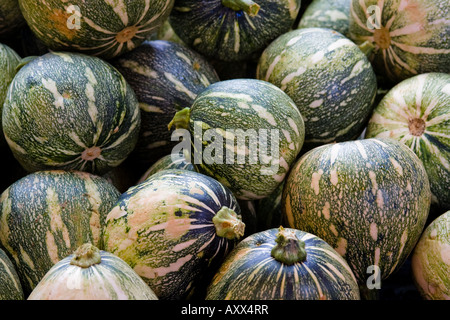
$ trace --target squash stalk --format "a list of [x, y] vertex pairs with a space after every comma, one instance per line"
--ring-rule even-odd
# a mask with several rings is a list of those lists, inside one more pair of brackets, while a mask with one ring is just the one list
[[359, 45], [358, 46], [361, 51], [365, 54], [368, 59], [372, 53], [373, 52], [375, 48], [374, 44], [370, 41], [365, 41], [365, 42]]
[[251, 0], [222, 0], [222, 5], [223, 5], [233, 10], [238, 11], [242, 11], [246, 12], [249, 16], [253, 17], [257, 15], [259, 11], [260, 7], [258, 4]]
[[72, 260], [70, 262], [71, 265], [75, 265], [84, 268], [88, 268], [92, 266], [101, 262], [100, 250], [90, 243], [86, 243], [81, 246], [74, 252]]
[[234, 210], [224, 206], [215, 215], [212, 220], [214, 224], [216, 229], [216, 233], [218, 236], [226, 238], [230, 240], [237, 239], [241, 238], [244, 235], [245, 225], [242, 221], [241, 216], [237, 214]]
[[306, 261], [307, 254], [305, 248], [305, 243], [297, 238], [294, 232], [287, 230], [280, 226], [279, 231], [275, 240], [276, 244], [271, 251], [271, 254], [273, 258], [282, 263], [288, 265], [292, 265], [296, 263], [300, 263]]
[[174, 117], [168, 125], [168, 129], [170, 130], [174, 124], [176, 129], [189, 129], [190, 113], [190, 108], [185, 108], [175, 113]]

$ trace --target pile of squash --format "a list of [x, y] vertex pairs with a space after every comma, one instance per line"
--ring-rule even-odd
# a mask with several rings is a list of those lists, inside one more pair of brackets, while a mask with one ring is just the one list
[[417, 299], [450, 300], [450, 6], [447, 0], [208, 0], [130, 0], [110, 1], [4, 0], [0, 5], [0, 62], [1, 148], [4, 161], [0, 201], [0, 300], [386, 300], [383, 289], [402, 272], [409, 276], [405, 286], [414, 286]]

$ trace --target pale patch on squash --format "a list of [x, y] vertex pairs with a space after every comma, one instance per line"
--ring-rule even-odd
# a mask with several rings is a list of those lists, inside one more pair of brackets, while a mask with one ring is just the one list
[[60, 260], [58, 256], [58, 248], [55, 241], [53, 234], [49, 231], [47, 231], [46, 234], [46, 242], [47, 252], [53, 264], [55, 264]]
[[314, 173], [313, 172], [311, 183], [311, 187], [314, 191], [315, 194], [318, 195], [320, 191], [320, 189], [319, 182], [323, 173], [324, 173], [322, 169], [319, 169], [319, 171]]

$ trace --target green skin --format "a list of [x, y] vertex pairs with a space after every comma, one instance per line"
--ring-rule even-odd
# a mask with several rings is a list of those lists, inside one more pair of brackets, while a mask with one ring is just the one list
[[428, 175], [433, 195], [433, 204], [445, 211], [450, 209], [450, 95], [450, 75], [443, 73], [430, 73], [416, 76], [403, 81], [388, 92], [375, 109], [367, 127], [366, 138], [381, 137], [389, 137], [400, 141], [413, 150], [423, 163]]
[[11, 257], [21, 281], [24, 291], [28, 295], [46, 273], [55, 263], [71, 254], [83, 243], [90, 242], [102, 249], [101, 232], [106, 216], [116, 203], [120, 195], [116, 188], [104, 179], [87, 173], [64, 171], [43, 171], [28, 175], [14, 183], [2, 193], [0, 205], [0, 240], [2, 245]]
[[0, 300], [24, 300], [24, 295], [20, 281], [14, 266], [10, 259], [2, 249], [0, 249]]
[[49, 53], [33, 60], [20, 69], [10, 86], [4, 106], [2, 123], [5, 137], [15, 157], [28, 172], [51, 169], [68, 169], [84, 171], [102, 175], [122, 163], [132, 151], [137, 142], [140, 125], [140, 112], [135, 94], [121, 74], [109, 64], [98, 58], [76, 53]]
[[[376, 73], [395, 84], [418, 74], [433, 72], [450, 73], [450, 37], [449, 26], [447, 22], [450, 14], [450, 7], [447, 0], [416, 0], [412, 1], [394, 0], [383, 1], [383, 6], [379, 6], [380, 2], [376, 0], [352, 0], [350, 17], [349, 38], [359, 44], [369, 40], [375, 47], [370, 57]], [[377, 23], [374, 19], [375, 12], [370, 12], [369, 7], [376, 5], [380, 9], [381, 19], [378, 26], [374, 27]]]
[[356, 138], [362, 131], [372, 111], [377, 89], [376, 76], [366, 56], [354, 43], [335, 31], [329, 29], [315, 28], [307, 28], [290, 31], [279, 37], [266, 48], [259, 60], [256, 73], [258, 79], [267, 81], [282, 89], [285, 93], [291, 97], [299, 109], [304, 119], [306, 132], [305, 145], [308, 150], [316, 146], [328, 143], [345, 141]]
[[[152, 33], [159, 27], [168, 16], [173, 6], [174, 0], [131, 0], [117, 1], [113, 4], [108, 4], [112, 1], [84, 0], [78, 0], [70, 1], [70, 5], [78, 6], [79, 11], [71, 10], [68, 3], [58, 0], [19, 0], [20, 7], [27, 22], [31, 29], [44, 44], [54, 51], [76, 51], [91, 55], [96, 55], [106, 59], [114, 58], [137, 47]], [[79, 21], [79, 28], [75, 25]]]
[[294, 229], [277, 229], [273, 228], [250, 235], [239, 243], [227, 257], [208, 286], [206, 300], [360, 300], [360, 294], [356, 280], [349, 266], [339, 254], [323, 240], [309, 233]]
[[415, 248], [412, 257], [412, 269], [414, 282], [422, 297], [429, 300], [450, 300], [450, 278], [448, 272], [448, 268], [450, 260], [450, 210], [435, 219], [425, 230]]
[[294, 23], [300, 8], [300, 0], [260, 0], [256, 1], [222, 0], [207, 1], [203, 0], [176, 0], [174, 7], [170, 15], [170, 24], [180, 39], [189, 46], [207, 57], [225, 61], [242, 61], [250, 59], [255, 54], [259, 54], [272, 40], [291, 29]]
[[138, 142], [131, 156], [134, 162], [145, 167], [143, 171], [151, 164], [158, 160], [163, 155], [169, 154], [177, 142], [171, 141], [172, 131], [167, 130], [167, 125], [172, 119], [177, 110], [191, 106], [196, 96], [212, 83], [220, 81], [214, 69], [203, 56], [183, 45], [167, 41], [159, 40], [157, 41], [146, 41], [138, 48], [118, 58], [111, 61], [124, 77], [133, 89], [140, 104], [141, 114], [141, 127]]
[[282, 211], [288, 226], [312, 233], [324, 240], [346, 259], [358, 280], [362, 295], [367, 299], [374, 296], [376, 289], [370, 290], [366, 283], [373, 284], [378, 276], [373, 270], [368, 273], [368, 267], [376, 264], [379, 268], [379, 281], [385, 279], [399, 268], [413, 249], [423, 230], [430, 210], [431, 194], [429, 182], [424, 166], [418, 157], [405, 145], [392, 139], [367, 139], [326, 145], [314, 149], [302, 156], [291, 171], [285, 185], [282, 201]]
[[0, 3], [0, 37], [9, 37], [13, 35], [13, 32], [17, 31], [19, 28], [25, 24], [25, 20], [21, 12], [19, 5], [18, 0], [2, 0]]
[[[201, 143], [202, 159], [197, 159], [195, 152], [192, 157], [192, 161], [199, 172], [209, 175], [230, 188], [237, 198], [243, 200], [254, 200], [263, 198], [271, 194], [282, 181], [302, 148], [304, 140], [304, 124], [302, 116], [293, 102], [286, 94], [270, 83], [254, 79], [235, 79], [220, 82], [212, 85], [200, 93], [194, 102], [190, 110], [190, 114], [184, 118], [185, 122], [179, 127], [188, 127], [193, 138], [194, 152], [198, 147], [195, 142]], [[217, 142], [217, 149], [223, 150], [223, 154], [213, 152], [216, 146], [204, 136], [205, 131], [213, 128], [218, 132], [225, 132], [231, 129], [241, 129], [245, 133], [252, 128], [257, 135], [260, 129], [267, 129], [267, 149], [266, 153], [269, 157], [270, 162], [261, 160], [262, 151], [261, 146], [256, 146], [257, 154], [250, 151], [255, 146], [248, 138], [245, 144], [249, 151], [249, 155], [245, 155], [244, 164], [239, 164], [238, 152], [234, 152], [234, 159], [227, 159], [227, 142], [226, 133], [220, 134], [224, 143]], [[270, 130], [278, 130], [279, 136], [279, 155], [270, 155], [273, 143]], [[236, 137], [233, 142], [235, 147], [241, 145]], [[253, 153], [257, 158], [253, 164], [250, 157]], [[201, 131], [202, 137], [195, 136]], [[242, 138], [242, 135], [235, 135]]]
[[349, 20], [351, 0], [341, 0], [337, 1], [323, 0], [313, 0], [301, 17], [298, 28], [328, 28], [336, 31], [347, 37], [349, 32]]

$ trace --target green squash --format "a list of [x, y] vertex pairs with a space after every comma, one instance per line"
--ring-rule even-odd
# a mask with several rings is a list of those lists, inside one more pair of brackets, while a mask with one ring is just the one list
[[311, 150], [300, 158], [291, 171], [285, 185], [282, 201], [282, 211], [288, 226], [312, 233], [324, 240], [346, 259], [357, 279], [363, 297], [367, 299], [376, 297], [381, 289], [382, 281], [399, 269], [413, 249], [423, 230], [430, 210], [431, 194], [429, 182], [424, 166], [418, 157], [404, 144], [392, 139], [366, 139], [325, 145]]
[[140, 111], [136, 97], [132, 89], [120, 73], [108, 63], [96, 57], [75, 53], [52, 52], [36, 58], [21, 68], [10, 85], [3, 109], [2, 124], [6, 140], [16, 158], [27, 171], [32, 172], [42, 170], [61, 169], [85, 171], [96, 174], [104, 174], [124, 161], [134, 148], [137, 142], [140, 125]]
[[108, 252], [100, 250], [88, 242], [81, 246], [72, 254], [58, 262], [52, 267], [29, 295], [28, 300], [158, 300], [157, 296], [130, 266], [118, 257]]
[[366, 134], [366, 138], [381, 137], [389, 137], [400, 141], [413, 150], [423, 163], [427, 172], [433, 196], [433, 204], [446, 210], [450, 210], [450, 83], [450, 75], [443, 73], [429, 73], [415, 76], [403, 81], [390, 90], [375, 109], [369, 122]]
[[191, 161], [196, 167], [198, 171], [214, 178], [229, 188], [239, 200], [254, 200], [263, 198], [271, 194], [284, 179], [291, 166], [302, 148], [304, 139], [304, 124], [302, 116], [291, 98], [275, 86], [267, 82], [254, 79], [234, 79], [214, 83], [199, 94], [190, 109], [184, 109], [176, 114], [172, 123], [178, 128], [189, 129], [194, 152], [190, 155]]
[[167, 126], [179, 109], [190, 107], [197, 95], [212, 83], [219, 81], [217, 74], [211, 65], [199, 54], [183, 45], [168, 41], [160, 40], [147, 41], [134, 50], [112, 61], [113, 65], [120, 71], [135, 92], [140, 105], [142, 119], [138, 142], [131, 156], [134, 162], [138, 165], [147, 168], [162, 156], [168, 154], [177, 143], [171, 139], [173, 132], [168, 130]]
[[299, 22], [298, 28], [328, 28], [337, 31], [348, 38], [349, 34], [349, 21], [351, 0], [314, 0], [308, 6], [304, 13], [303, 13]]
[[370, 57], [376, 72], [390, 81], [394, 84], [418, 74], [433, 72], [450, 73], [450, 30], [448, 19], [450, 12], [450, 7], [447, 0], [390, 0], [386, 1], [368, 0], [352, 0], [349, 31], [349, 37], [358, 44], [368, 41], [372, 43], [375, 48]]
[[121, 196], [115, 207], [108, 214], [103, 234], [105, 250], [118, 256], [130, 265], [145, 281], [161, 300], [181, 300], [201, 296], [205, 283], [235, 244], [244, 235], [245, 227], [240, 216], [240, 207], [231, 191], [215, 180], [205, 175], [193, 171], [174, 169], [167, 169], [154, 174], [142, 183], [131, 188]]
[[414, 250], [411, 262], [413, 280], [421, 295], [424, 299], [431, 300], [450, 300], [450, 277], [449, 273], [450, 259], [450, 210], [439, 216], [429, 224], [423, 233]]
[[27, 175], [15, 182], [3, 192], [0, 198], [0, 242], [11, 257], [21, 281], [24, 290], [28, 295], [53, 265], [70, 254], [85, 242], [91, 242], [102, 249], [102, 242], [101, 231], [108, 213], [116, 203], [120, 195], [116, 188], [104, 179], [87, 173], [71, 171], [42, 171]]
[[19, 0], [20, 8], [27, 23], [38, 38], [49, 48], [54, 51], [73, 51], [80, 52], [90, 55], [97, 55], [107, 59], [114, 58], [139, 46], [146, 38], [150, 34], [158, 28], [168, 16], [173, 6], [174, 0], [98, 0], [94, 1], [74, 0], [69, 2], [57, 0]]
[[224, 61], [241, 61], [250, 59], [254, 54], [258, 54], [274, 39], [289, 30], [293, 25], [300, 9], [300, 0], [260, 0], [256, 1], [248, 0], [175, 0], [174, 7], [169, 17], [170, 24], [175, 32], [182, 41], [208, 58], [213, 58]]
[[351, 41], [335, 31], [323, 28], [305, 28], [291, 31], [279, 37], [266, 48], [259, 60], [256, 73], [258, 79], [267, 81], [277, 86], [293, 99], [300, 111], [305, 121], [305, 143], [306, 149], [332, 142], [340, 142], [354, 139], [361, 133], [371, 114], [377, 90], [377, 80], [371, 65], [363, 51]]
[[256, 233], [242, 240], [227, 257], [214, 277], [207, 290], [206, 300], [360, 300], [360, 295], [356, 279], [346, 261], [326, 242], [312, 234], [294, 229], [279, 227]]
[[0, 300], [24, 300], [24, 295], [21, 283], [17, 273], [13, 264], [9, 258], [4, 251], [0, 248]]

